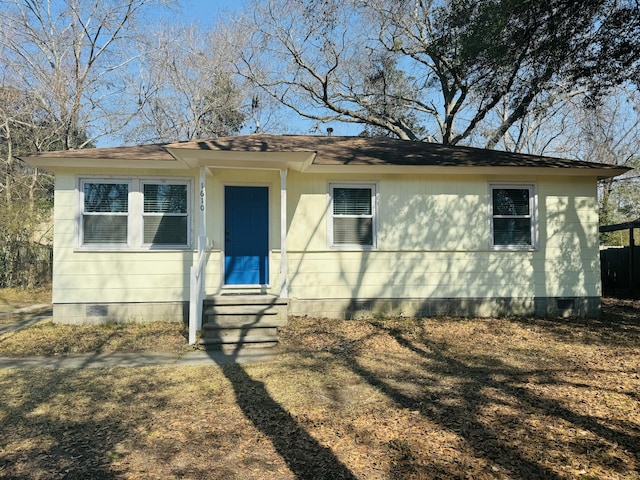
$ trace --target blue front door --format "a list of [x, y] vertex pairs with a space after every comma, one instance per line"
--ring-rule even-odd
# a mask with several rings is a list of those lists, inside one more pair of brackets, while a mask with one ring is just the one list
[[243, 285], [268, 284], [268, 187], [225, 186], [225, 285]]

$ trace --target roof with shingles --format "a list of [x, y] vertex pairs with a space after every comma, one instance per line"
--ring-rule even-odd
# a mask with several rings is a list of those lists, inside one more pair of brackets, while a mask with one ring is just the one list
[[314, 165], [400, 166], [489, 167], [525, 167], [570, 169], [627, 170], [626, 167], [590, 162], [461, 146], [383, 138], [327, 136], [252, 134], [212, 139], [173, 143], [48, 152], [39, 153], [22, 157], [27, 161], [31, 158], [67, 158], [128, 160], [143, 164], [145, 160], [164, 161], [175, 160], [169, 150], [189, 150], [226, 152], [315, 152]]
[[45, 152], [41, 152], [29, 155], [21, 156], [23, 160], [27, 161], [31, 158], [61, 158], [106, 159], [139, 161], [137, 160], [158, 160], [175, 161], [174, 157], [165, 149], [166, 144], [148, 144], [150, 145], [130, 146], [99, 148], [91, 148], [75, 150], [64, 150]]
[[288, 151], [311, 151], [317, 153], [313, 165], [393, 165], [434, 166], [517, 166], [563, 168], [620, 168], [615, 166], [589, 162], [468, 147], [422, 142], [417, 142], [388, 138], [290, 135], [273, 135], [255, 134], [242, 136], [174, 143], [166, 146], [171, 148], [225, 151], [269, 152]]

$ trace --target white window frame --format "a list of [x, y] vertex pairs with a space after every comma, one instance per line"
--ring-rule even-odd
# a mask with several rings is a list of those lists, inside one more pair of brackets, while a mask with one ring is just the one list
[[[377, 249], [378, 215], [378, 184], [374, 182], [330, 182], [328, 194], [328, 216], [327, 214], [328, 224], [327, 230], [328, 236], [328, 244], [331, 249], [356, 250], [372, 250]], [[355, 216], [353, 217], [372, 218], [372, 245], [334, 243], [334, 219], [333, 208], [334, 188], [355, 188], [359, 189], [366, 188], [370, 189], [371, 195], [371, 215], [365, 216]]]
[[[191, 250], [193, 246], [193, 182], [192, 178], [174, 177], [149, 177], [83, 176], [78, 178], [77, 196], [78, 200], [77, 207], [76, 250], [91, 251], [163, 250]], [[128, 217], [127, 228], [128, 236], [126, 244], [102, 243], [84, 243], [83, 219], [86, 214], [84, 210], [84, 183], [125, 184], [129, 184], [128, 203]], [[162, 244], [144, 243], [144, 198], [143, 189], [145, 184], [161, 185], [165, 184], [176, 185], [187, 185], [187, 244]]]
[[[521, 251], [532, 251], [538, 249], [538, 203], [536, 185], [532, 183], [509, 183], [493, 182], [489, 184], [488, 200], [489, 206], [489, 220], [490, 234], [489, 245], [492, 250]], [[525, 245], [514, 244], [504, 245], [494, 243], [494, 218], [525, 218], [530, 220], [530, 232], [531, 244]], [[520, 189], [529, 191], [529, 215], [505, 216], [494, 215], [493, 210], [493, 192], [498, 189]]]
[[[82, 178], [79, 183], [78, 200], [78, 206], [79, 212], [77, 216], [78, 220], [78, 230], [77, 245], [87, 249], [115, 249], [113, 250], [128, 249], [130, 246], [130, 241], [132, 234], [131, 209], [132, 195], [132, 183], [130, 179], [122, 178]], [[109, 213], [101, 213], [85, 212], [85, 201], [84, 188], [85, 184], [100, 184], [109, 185], [124, 184], [128, 185], [128, 197], [127, 202], [128, 208], [127, 212]], [[123, 216], [127, 216], [127, 238], [125, 243], [84, 243], [84, 218], [88, 216], [107, 216], [105, 215]]]
[[[141, 179], [139, 188], [139, 192], [142, 198], [142, 202], [140, 226], [140, 239], [144, 248], [155, 249], [175, 249], [186, 248], [191, 245], [191, 228], [190, 224], [191, 214], [191, 195], [190, 182], [186, 181], [165, 179], [161, 180], [155, 179]], [[187, 198], [186, 213], [160, 213], [144, 212], [144, 185], [185, 185]], [[186, 217], [187, 232], [186, 233], [186, 244], [157, 244], [144, 242], [144, 223], [145, 217], [157, 217], [160, 216], [167, 216]]]

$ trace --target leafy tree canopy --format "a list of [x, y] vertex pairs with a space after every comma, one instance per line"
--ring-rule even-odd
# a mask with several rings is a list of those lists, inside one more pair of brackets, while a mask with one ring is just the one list
[[638, 25], [640, 14], [636, 0], [585, 0], [580, 2], [524, 0], [355, 0], [348, 2], [333, 0], [271, 0], [254, 3], [247, 27], [256, 33], [243, 50], [239, 70], [267, 93], [301, 115], [319, 122], [342, 121], [365, 125], [365, 132], [387, 133], [404, 139], [419, 140], [432, 139], [446, 144], [471, 143], [494, 148], [505, 134], [533, 112], [548, 108], [577, 91], [601, 95], [611, 86], [638, 78]]

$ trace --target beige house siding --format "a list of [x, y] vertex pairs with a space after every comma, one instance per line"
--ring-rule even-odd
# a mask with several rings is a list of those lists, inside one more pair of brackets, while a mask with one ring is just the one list
[[[80, 169], [56, 170], [54, 249], [54, 275], [53, 304], [74, 303], [144, 302], [189, 301], [189, 269], [195, 262], [197, 255], [196, 251], [199, 228], [199, 213], [196, 207], [192, 207], [192, 248], [162, 250], [126, 249], [112, 250], [79, 248], [77, 239], [78, 231], [78, 188], [80, 178], [172, 178], [165, 172], [143, 170], [127, 171], [115, 176], [107, 171], [87, 174]], [[271, 264], [272, 284], [278, 285], [279, 277], [277, 267], [279, 260], [280, 235], [278, 226], [280, 210], [280, 189], [278, 172], [234, 171], [219, 170], [207, 176], [207, 235], [209, 242], [205, 275], [205, 290], [211, 293], [218, 293], [222, 286], [222, 271], [224, 234], [224, 185], [264, 185], [270, 188], [270, 248], [277, 250]], [[192, 178], [194, 191], [198, 189], [196, 171], [176, 171], [172, 176], [179, 178]]]
[[[182, 301], [188, 299], [189, 285], [189, 269], [194, 260], [194, 249], [174, 250], [108, 250], [80, 248], [77, 240], [79, 208], [78, 201], [79, 178], [129, 178], [133, 177], [156, 178], [167, 178], [166, 172], [161, 175], [152, 171], [134, 171], [121, 176], [105, 175], [101, 177], [100, 172], [87, 175], [78, 170], [56, 171], [54, 246], [54, 266], [53, 303], [140, 302]], [[188, 177], [187, 172], [181, 172], [180, 178]], [[197, 217], [193, 227], [197, 229]], [[191, 233], [195, 245], [195, 236]]]
[[[334, 181], [372, 181], [374, 179], [332, 176], [307, 178], [298, 174], [289, 194], [289, 206], [292, 211], [288, 245], [290, 285], [290, 296], [294, 298], [406, 298], [588, 296], [599, 296], [598, 226], [595, 179], [576, 179], [570, 183], [556, 177], [509, 178], [503, 177], [388, 176], [378, 179], [379, 223], [377, 251], [350, 251], [330, 250], [327, 245], [327, 185]], [[490, 248], [489, 184], [495, 182], [535, 184], [538, 197], [538, 228], [540, 241], [535, 251], [495, 251]]]
[[[393, 313], [411, 314], [428, 299], [513, 299], [530, 306], [539, 298], [553, 297], [590, 298], [600, 296], [596, 186], [594, 177], [519, 177], [471, 175], [360, 175], [308, 174], [290, 171], [287, 180], [287, 225], [288, 285], [294, 313], [305, 313], [305, 302], [314, 302], [314, 309], [330, 311], [355, 300], [406, 299]], [[183, 304], [189, 300], [189, 268], [195, 263], [198, 232], [198, 171], [173, 171], [171, 176], [192, 178], [194, 205], [192, 209], [192, 249], [183, 250], [140, 250], [92, 251], [77, 247], [78, 185], [85, 172], [80, 169], [60, 169], [56, 171], [53, 304]], [[280, 177], [278, 171], [215, 169], [207, 175], [207, 235], [210, 242], [205, 273], [206, 294], [219, 294], [223, 289], [224, 185], [268, 185], [270, 204], [270, 292], [278, 293], [280, 257]], [[376, 184], [378, 201], [377, 248], [373, 250], [339, 250], [328, 247], [329, 184], [363, 182]], [[489, 184], [498, 183], [533, 184], [537, 193], [538, 247], [531, 251], [495, 251], [490, 248]], [[135, 170], [123, 171], [122, 177], [168, 178], [167, 171]], [[114, 176], [105, 169], [85, 176]]]

